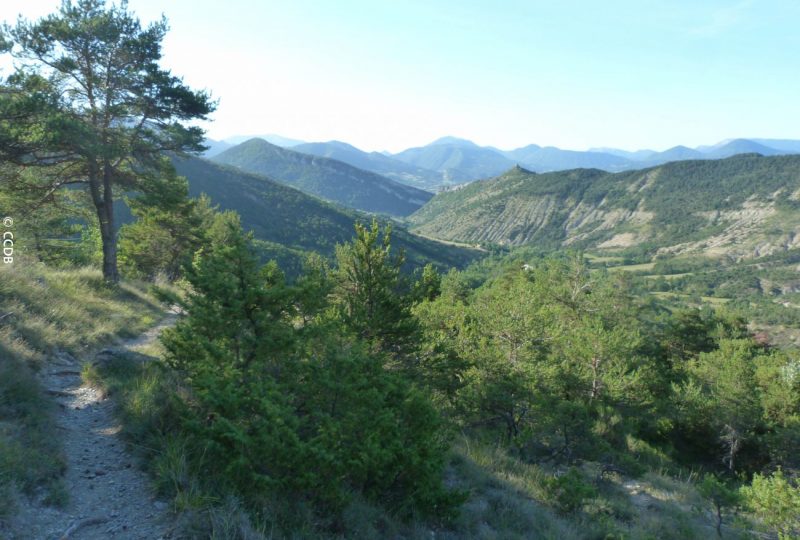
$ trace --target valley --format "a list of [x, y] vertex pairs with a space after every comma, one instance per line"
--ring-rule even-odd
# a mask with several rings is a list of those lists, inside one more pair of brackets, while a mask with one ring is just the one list
[[483, 3], [219, 3], [65, 0], [56, 6], [0, 2], [0, 132], [0, 532], [2, 540], [99, 539], [146, 540], [463, 540], [788, 540], [800, 538], [800, 150], [796, 122], [796, 5], [747, 3], [656, 6], [524, 3], [510, 7]]
[[796, 346], [800, 337], [800, 314], [796, 308], [798, 250], [796, 242], [800, 226], [795, 201], [800, 185], [800, 160], [795, 156], [773, 157], [742, 155], [715, 161], [674, 162], [638, 172], [610, 174], [592, 169], [538, 174], [517, 167], [496, 178], [473, 183], [456, 190], [439, 193], [431, 202], [408, 218], [412, 231], [431, 237], [519, 253], [570, 251], [584, 252], [592, 269], [609, 273], [624, 272], [638, 292], [677, 307], [721, 307], [747, 314], [754, 332], [769, 335], [771, 341], [786, 346]]
[[[368, 222], [371, 218], [368, 214], [332, 204], [264, 176], [247, 172], [199, 158], [174, 161], [177, 172], [188, 179], [189, 194], [196, 197], [205, 194], [218, 209], [238, 212], [245, 230], [252, 231], [259, 243], [259, 249], [265, 260], [274, 259], [280, 262], [282, 268], [294, 276], [298, 273], [306, 256], [312, 252], [333, 256], [336, 245], [346, 242], [351, 236], [354, 224], [359, 221]], [[443, 269], [464, 266], [481, 255], [475, 249], [441, 242], [411, 234], [398, 223], [395, 233], [395, 244], [406, 252], [408, 272], [431, 262]], [[384, 218], [385, 223], [391, 222], [390, 218]]]

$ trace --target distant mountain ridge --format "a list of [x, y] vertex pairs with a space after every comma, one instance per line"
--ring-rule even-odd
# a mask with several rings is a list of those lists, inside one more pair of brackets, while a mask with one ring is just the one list
[[221, 140], [205, 139], [204, 144], [208, 149], [201, 154], [207, 158], [211, 157], [220, 153], [226, 150], [233, 145]]
[[[547, 172], [580, 168], [595, 168], [610, 172], [648, 168], [672, 161], [696, 159], [719, 159], [745, 153], [757, 153], [767, 156], [800, 153], [800, 140], [778, 139], [727, 139], [716, 144], [691, 148], [679, 145], [660, 152], [648, 149], [632, 151], [613, 148], [593, 148], [587, 151], [569, 150], [533, 144], [510, 150], [503, 150], [489, 146], [481, 146], [466, 139], [450, 136], [441, 137], [424, 146], [410, 148], [394, 154], [386, 152], [365, 152], [345, 142], [335, 141], [305, 143], [271, 134], [268, 142], [282, 141], [289, 144], [277, 144], [302, 153], [335, 159], [361, 169], [373, 172], [404, 184], [433, 192], [450, 186], [495, 176], [518, 164], [533, 172]], [[213, 147], [205, 155], [210, 158], [220, 153], [232, 142], [244, 142], [240, 136], [222, 141], [206, 141]]]
[[396, 159], [415, 166], [436, 171], [442, 175], [442, 185], [456, 184], [496, 175], [514, 165], [514, 162], [494, 149], [478, 146], [470, 141], [448, 137], [437, 140], [426, 146], [408, 149], [391, 156]]
[[800, 246], [800, 156], [762, 156], [755, 154], [743, 154], [719, 160], [693, 160], [672, 162], [641, 170], [610, 173], [596, 169], [579, 169], [539, 174], [518, 166], [492, 179], [476, 182], [439, 194], [409, 218], [412, 230], [428, 237], [461, 242], [518, 245], [532, 244], [552, 248], [564, 247], [621, 249], [636, 246], [654, 253], [701, 253], [718, 256], [753, 257]]
[[279, 147], [261, 139], [251, 139], [212, 157], [216, 162], [237, 167], [245, 171], [266, 176], [311, 194], [353, 209], [396, 216], [406, 216], [418, 209], [432, 197], [431, 193], [395, 181], [375, 173], [361, 169], [337, 160], [303, 153]]
[[647, 168], [674, 161], [712, 159], [720, 159], [740, 154], [757, 153], [766, 156], [800, 153], [800, 141], [795, 141], [797, 146], [792, 145], [793, 141], [781, 141], [784, 149], [778, 149], [756, 141], [747, 139], [731, 139], [712, 146], [693, 148], [679, 145], [660, 152], [649, 150], [628, 151], [611, 148], [599, 148], [586, 151], [572, 151], [549, 147], [544, 148], [532, 145], [503, 153], [524, 167], [536, 172], [546, 172], [579, 168], [595, 168], [610, 172], [615, 172]]
[[752, 141], [777, 150], [794, 153], [800, 153], [800, 140], [776, 139], [769, 139], [753, 138]]
[[787, 152], [766, 146], [755, 141], [744, 139], [737, 139], [726, 142], [722, 145], [705, 152], [705, 158], [710, 159], [719, 159], [729, 157], [740, 154], [753, 153], [757, 153], [766, 156], [786, 154]]
[[234, 146], [255, 138], [261, 139], [280, 147], [289, 148], [307, 142], [299, 139], [290, 138], [275, 134], [269, 133], [271, 134], [246, 135], [235, 135], [222, 140], [231, 146]]
[[541, 147], [537, 145], [530, 145], [514, 150], [503, 152], [505, 156], [520, 164], [535, 171], [541, 172], [579, 168], [598, 168], [610, 171], [624, 170], [630, 167], [630, 160], [620, 156], [603, 152], [586, 152], [563, 150], [553, 147]]
[[327, 141], [329, 142], [306, 143], [293, 146], [292, 150], [308, 154], [334, 159], [348, 164], [358, 168], [376, 173], [401, 183], [434, 192], [442, 182], [441, 173], [415, 166], [378, 152], [365, 152], [347, 143], [339, 141]]

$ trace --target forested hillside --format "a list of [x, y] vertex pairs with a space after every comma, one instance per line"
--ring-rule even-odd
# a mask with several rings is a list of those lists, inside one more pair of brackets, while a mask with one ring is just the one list
[[[304, 259], [309, 252], [320, 253], [329, 258], [333, 256], [335, 246], [350, 240], [355, 222], [368, 222], [371, 218], [347, 209], [341, 208], [265, 177], [197, 158], [174, 160], [177, 172], [188, 180], [188, 192], [193, 196], [208, 195], [211, 204], [222, 210], [236, 211], [240, 216], [243, 228], [254, 233], [264, 258], [278, 259], [284, 269], [294, 276], [298, 273]], [[476, 250], [449, 245], [411, 234], [397, 226], [395, 233], [396, 246], [406, 252], [407, 262], [405, 269], [409, 272], [430, 262], [441, 268], [462, 267], [480, 255]]]
[[332, 159], [314, 156], [279, 147], [260, 139], [252, 139], [213, 156], [213, 160], [219, 163], [234, 166], [248, 172], [264, 175], [303, 191], [354, 209], [397, 216], [406, 216], [420, 207], [432, 197], [430, 193]]
[[793, 156], [762, 157], [757, 155], [741, 155], [722, 160], [675, 162], [644, 170], [612, 174], [591, 168], [538, 175], [517, 167], [495, 178], [442, 193], [409, 218], [414, 230], [429, 236], [466, 242], [511, 245], [537, 245], [555, 248], [568, 246], [580, 248], [639, 248], [653, 254], [705, 253], [711, 255], [729, 254], [735, 257], [750, 257], [781, 251], [793, 246], [799, 230], [795, 201], [800, 185], [800, 158]]

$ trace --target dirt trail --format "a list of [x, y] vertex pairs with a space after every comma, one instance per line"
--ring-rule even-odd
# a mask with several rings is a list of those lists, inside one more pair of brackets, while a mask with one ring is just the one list
[[[174, 538], [167, 503], [155, 499], [146, 474], [139, 469], [119, 435], [121, 427], [113, 415], [113, 403], [97, 389], [83, 384], [80, 374], [82, 362], [62, 353], [41, 374], [42, 386], [58, 401], [57, 428], [63, 444], [67, 467], [64, 479], [70, 502], [62, 509], [52, 508], [34, 501], [20, 501], [18, 514], [11, 522], [11, 540], [102, 539], [145, 539], [150, 540]], [[128, 349], [145, 345], [156, 339], [163, 328], [173, 325], [177, 315], [170, 313], [160, 324], [138, 337], [124, 342], [114, 349]]]

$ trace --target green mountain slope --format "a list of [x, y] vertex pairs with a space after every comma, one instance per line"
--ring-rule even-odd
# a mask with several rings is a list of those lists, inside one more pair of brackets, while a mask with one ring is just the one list
[[466, 242], [489, 242], [510, 245], [534, 244], [552, 247], [567, 246], [609, 248], [639, 247], [654, 253], [681, 253], [702, 252], [710, 255], [759, 256], [794, 247], [800, 242], [800, 156], [763, 157], [749, 153], [722, 160], [685, 161], [669, 163], [648, 169], [614, 174], [588, 168], [539, 175], [517, 167], [494, 179], [475, 183], [440, 194], [409, 218], [414, 230], [427, 236]]
[[216, 162], [237, 167], [245, 171], [266, 176], [306, 192], [354, 209], [397, 216], [405, 216], [415, 211], [432, 197], [431, 193], [399, 183], [374, 173], [332, 159], [305, 154], [273, 145], [261, 139], [252, 139], [212, 157]]
[[[335, 244], [349, 241], [353, 235], [355, 221], [367, 222], [371, 218], [357, 212], [343, 209], [262, 176], [253, 174], [198, 158], [174, 159], [177, 172], [188, 179], [190, 192], [193, 197], [205, 192], [221, 210], [234, 210], [239, 213], [245, 230], [252, 230], [268, 257], [276, 258], [288, 268], [296, 268], [305, 251], [316, 251], [328, 256], [333, 255]], [[442, 268], [460, 267], [477, 258], [478, 252], [418, 237], [399, 227], [395, 227], [393, 246], [407, 250], [408, 269], [431, 262]]]
[[376, 173], [401, 183], [422, 189], [433, 191], [443, 182], [442, 175], [437, 172], [412, 165], [377, 152], [365, 152], [347, 143], [338, 141], [330, 141], [328, 142], [304, 143], [291, 148], [295, 151], [333, 159], [343, 162], [358, 168]]

